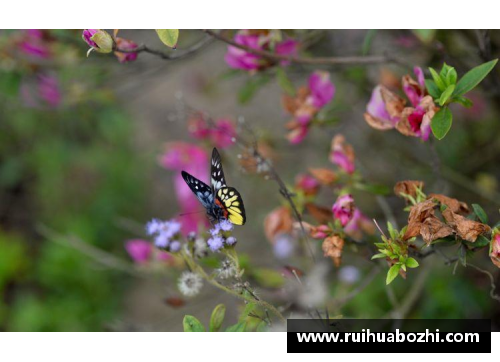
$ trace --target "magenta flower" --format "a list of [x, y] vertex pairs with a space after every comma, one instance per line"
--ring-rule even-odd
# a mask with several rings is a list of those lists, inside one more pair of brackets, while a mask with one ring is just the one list
[[[379, 85], [374, 88], [370, 100], [366, 107], [365, 120], [373, 127], [380, 130], [386, 130], [394, 128], [400, 118], [396, 114], [390, 115], [386, 106], [386, 99], [387, 99], [394, 94], [387, 89], [383, 86]], [[399, 108], [402, 110], [404, 103], [401, 98], [401, 105]]]
[[207, 152], [202, 148], [198, 146], [183, 142], [174, 142], [166, 145], [166, 149], [163, 155], [160, 156], [159, 162], [161, 166], [167, 169], [175, 171], [174, 182], [175, 190], [180, 208], [180, 212], [186, 214], [178, 219], [182, 225], [182, 232], [186, 235], [191, 231], [197, 232], [199, 224], [207, 226], [207, 220], [203, 212], [195, 213], [201, 211], [198, 201], [184, 181], [179, 171], [183, 170], [202, 180], [206, 180], [209, 173], [208, 166], [209, 164]]
[[55, 108], [61, 103], [62, 97], [59, 87], [59, 83], [56, 77], [47, 75], [40, 74], [38, 78], [38, 91], [41, 99], [49, 106]]
[[282, 101], [284, 107], [287, 113], [291, 114], [294, 118], [286, 125], [289, 131], [286, 137], [293, 144], [297, 144], [303, 141], [307, 134], [314, 118], [322, 108], [323, 108], [333, 99], [335, 92], [335, 86], [331, 83], [329, 73], [316, 70], [309, 78], [307, 87], [305, 86], [299, 88], [295, 97], [284, 95]]
[[99, 29], [84, 29], [82, 35], [82, 37], [87, 44], [91, 47], [94, 48], [98, 48], [98, 47], [97, 43], [91, 38], [97, 33], [98, 33]]
[[318, 191], [320, 187], [320, 185], [316, 178], [308, 174], [300, 174], [296, 176], [295, 181], [295, 185], [297, 189], [301, 190], [307, 195], [315, 195]]
[[352, 219], [349, 222], [344, 228], [345, 233], [355, 239], [361, 239], [364, 231], [364, 233], [372, 234], [374, 231], [374, 225], [372, 221], [367, 217], [357, 208], [355, 208]]
[[194, 138], [202, 140], [210, 140], [215, 147], [222, 149], [227, 148], [233, 145], [235, 141], [235, 137], [237, 136], [236, 127], [231, 119], [219, 119], [214, 122], [213, 127], [210, 127], [207, 121], [202, 114], [196, 114], [188, 120], [188, 131]]
[[33, 57], [45, 59], [50, 57], [51, 53], [48, 44], [44, 38], [43, 30], [37, 29], [24, 30], [24, 40], [20, 43], [19, 48], [22, 52], [28, 55]]
[[354, 166], [355, 156], [354, 151], [352, 146], [346, 142], [345, 137], [339, 134], [332, 139], [330, 157], [330, 161], [338, 166], [350, 175], [355, 171], [355, 164]]
[[308, 84], [311, 92], [310, 98], [313, 106], [318, 109], [322, 108], [326, 105], [333, 99], [335, 92], [335, 87], [330, 80], [330, 75], [328, 72], [320, 71], [315, 71], [309, 78]]
[[[127, 50], [132, 50], [137, 49], [138, 45], [134, 42], [132, 40], [128, 40], [123, 38], [116, 38], [116, 44], [118, 49]], [[134, 61], [137, 59], [138, 54], [134, 52], [135, 53], [127, 53], [115, 51], [114, 53], [118, 59], [119, 63], [124, 63]]]
[[[231, 68], [249, 71], [258, 71], [273, 65], [267, 60], [257, 55], [236, 47], [234, 46], [229, 46], [228, 51], [225, 56], [225, 61]], [[264, 51], [271, 51], [271, 41], [269, 33], [265, 31], [247, 30], [241, 30], [235, 35], [234, 40], [237, 44], [245, 46], [257, 50]], [[287, 39], [275, 44], [275, 52], [280, 55], [291, 56], [296, 54], [298, 49], [298, 43], [292, 39]], [[284, 61], [280, 65], [287, 65], [288, 62]]]
[[150, 259], [152, 252], [152, 244], [147, 241], [139, 239], [132, 240], [128, 240], [125, 244], [125, 248], [127, 252], [134, 262], [138, 264], [142, 264], [147, 263]]
[[332, 208], [333, 215], [334, 219], [339, 220], [343, 227], [347, 225], [354, 215], [354, 202], [353, 198], [350, 194], [346, 194], [338, 197]]
[[233, 122], [228, 119], [220, 119], [215, 122], [215, 129], [213, 129], [211, 134], [212, 140], [215, 146], [216, 147], [222, 149], [227, 148], [234, 144], [235, 139], [236, 135], [236, 129]]
[[500, 233], [497, 228], [494, 231], [494, 235], [491, 242], [490, 249], [490, 253], [489, 255], [493, 263], [499, 268], [500, 268]]
[[414, 67], [414, 72], [417, 78], [417, 83], [408, 75], [404, 76], [402, 81], [403, 85], [403, 90], [410, 101], [415, 107], [418, 106], [423, 97], [426, 95], [425, 81], [422, 69], [419, 67]]

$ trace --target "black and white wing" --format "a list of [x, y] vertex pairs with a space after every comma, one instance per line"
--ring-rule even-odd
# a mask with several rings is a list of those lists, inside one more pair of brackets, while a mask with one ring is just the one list
[[211, 186], [215, 195], [219, 189], [226, 186], [226, 180], [223, 171], [221, 162], [221, 158], [216, 148], [214, 148], [212, 153], [211, 166]]
[[181, 174], [186, 183], [201, 203], [206, 209], [210, 209], [214, 203], [214, 195], [211, 187], [206, 184], [188, 173], [182, 170]]

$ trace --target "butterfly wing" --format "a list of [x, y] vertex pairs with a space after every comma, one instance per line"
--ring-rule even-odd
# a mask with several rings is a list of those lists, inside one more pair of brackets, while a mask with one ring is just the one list
[[214, 195], [212, 189], [205, 183], [186, 172], [182, 171], [181, 173], [184, 180], [191, 190], [206, 209], [210, 209], [214, 202]]
[[220, 154], [218, 152], [216, 148], [214, 148], [212, 153], [211, 168], [211, 184], [214, 194], [216, 194], [218, 190], [222, 188], [222, 187], [226, 187], [226, 183], [222, 167]]
[[215, 203], [224, 210], [224, 214], [227, 219], [232, 223], [236, 225], [243, 225], [246, 221], [246, 217], [245, 210], [242, 198], [238, 191], [232, 187], [222, 187], [217, 191]]

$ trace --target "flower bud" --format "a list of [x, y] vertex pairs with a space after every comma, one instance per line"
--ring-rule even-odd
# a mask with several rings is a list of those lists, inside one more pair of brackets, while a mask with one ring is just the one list
[[102, 53], [109, 53], [113, 51], [114, 42], [111, 36], [106, 31], [98, 29], [84, 29], [82, 36], [83, 40], [91, 47], [87, 55], [93, 50]]

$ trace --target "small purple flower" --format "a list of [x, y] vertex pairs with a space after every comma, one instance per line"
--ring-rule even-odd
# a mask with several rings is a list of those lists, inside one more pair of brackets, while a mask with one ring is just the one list
[[333, 215], [334, 219], [339, 220], [342, 226], [346, 226], [353, 217], [354, 213], [354, 202], [353, 198], [350, 194], [346, 194], [338, 197], [332, 208]]
[[137, 239], [135, 240], [128, 240], [125, 244], [125, 248], [127, 252], [135, 263], [141, 264], [146, 263], [150, 259], [152, 251], [152, 246], [150, 242], [143, 240]]
[[163, 223], [159, 220], [158, 219], [154, 219], [152, 220], [146, 224], [146, 230], [147, 234], [151, 236], [152, 235], [157, 233], [160, 232]]
[[277, 258], [281, 259], [285, 259], [289, 258], [292, 254], [294, 250], [294, 246], [292, 242], [292, 239], [290, 235], [281, 233], [276, 236], [273, 248], [274, 253]]
[[218, 236], [220, 232], [221, 229], [220, 228], [219, 224], [215, 224], [214, 227], [215, 228], [210, 229], [209, 232], [211, 235], [212, 236]]
[[224, 241], [222, 237], [219, 236], [215, 236], [207, 240], [208, 245], [213, 252], [217, 251], [223, 247]]
[[177, 252], [180, 251], [181, 247], [181, 243], [179, 241], [175, 240], [176, 241], [172, 241], [169, 246], [169, 251], [173, 252]]
[[229, 237], [225, 240], [225, 241], [227, 245], [234, 245], [237, 241], [237, 239], [235, 237], [231, 236]]
[[233, 230], [233, 224], [228, 220], [222, 220], [218, 225], [222, 231], [229, 231]]

